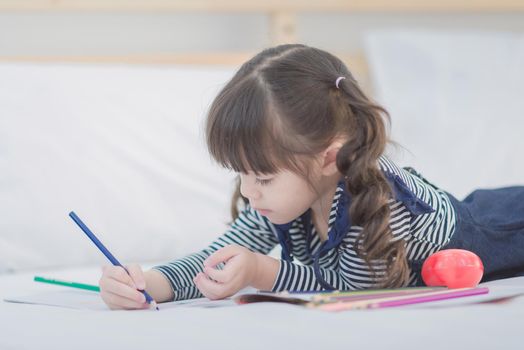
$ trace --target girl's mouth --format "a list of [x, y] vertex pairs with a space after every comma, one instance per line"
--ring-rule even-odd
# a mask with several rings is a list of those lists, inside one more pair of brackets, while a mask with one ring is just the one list
[[270, 213], [271, 213], [271, 210], [265, 209], [254, 209], [257, 210], [261, 215], [266, 216]]

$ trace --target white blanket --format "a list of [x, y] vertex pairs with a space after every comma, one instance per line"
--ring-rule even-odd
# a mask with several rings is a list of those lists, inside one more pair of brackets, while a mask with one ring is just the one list
[[[0, 302], [0, 349], [65, 349], [90, 350], [94, 348], [111, 349], [151, 349], [164, 347], [190, 349], [342, 349], [442, 349], [443, 345], [458, 349], [521, 349], [523, 345], [521, 334], [522, 322], [524, 318], [524, 297], [519, 297], [505, 303], [493, 304], [481, 304], [443, 308], [412, 308], [408, 307], [328, 313], [285, 304], [263, 303], [231, 307], [213, 308], [182, 307], [161, 311], [97, 311], [68, 309], [48, 306], [16, 304]], [[32, 282], [34, 274], [97, 284], [100, 272], [99, 267], [53, 271], [36, 271], [0, 277], [0, 298], [52, 290], [62, 290], [66, 287], [51, 286]], [[524, 277], [486, 283], [485, 286], [524, 289]]]

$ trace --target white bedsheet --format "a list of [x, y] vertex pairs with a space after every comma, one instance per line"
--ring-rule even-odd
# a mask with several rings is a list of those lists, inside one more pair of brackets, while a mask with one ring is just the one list
[[[518, 297], [506, 303], [496, 304], [484, 304], [438, 309], [418, 309], [400, 308], [332, 313], [309, 310], [296, 306], [272, 303], [264, 303], [212, 309], [200, 308], [187, 308], [169, 309], [170, 317], [168, 322], [154, 311], [96, 311], [67, 309], [45, 306], [16, 304], [0, 302], [0, 349], [141, 349], [149, 349], [165, 347], [191, 349], [356, 349], [363, 348], [440, 349], [444, 347], [467, 349], [522, 349], [522, 321], [524, 317], [524, 297]], [[34, 274], [66, 279], [80, 280], [87, 283], [96, 283], [99, 276], [99, 267], [53, 271], [33, 271], [0, 277], [0, 298], [63, 287], [43, 285], [32, 281]], [[489, 287], [505, 285], [524, 288], [524, 277], [486, 283]]]

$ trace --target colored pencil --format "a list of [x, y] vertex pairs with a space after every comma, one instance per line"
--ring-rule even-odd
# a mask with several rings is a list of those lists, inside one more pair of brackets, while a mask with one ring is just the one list
[[396, 300], [385, 301], [377, 303], [373, 303], [369, 306], [372, 308], [381, 308], [415, 304], [419, 303], [435, 301], [468, 296], [471, 296], [489, 293], [489, 288], [485, 287], [481, 288], [467, 288], [463, 290], [453, 290], [448, 293], [444, 293], [440, 294], [438, 293], [427, 295], [418, 296], [413, 298], [408, 298]]
[[312, 304], [307, 306], [320, 309], [326, 311], [338, 311], [360, 309], [373, 309], [416, 304], [461, 297], [485, 294], [489, 292], [489, 288], [464, 288], [462, 289], [456, 289], [425, 293], [422, 295], [406, 295], [387, 298], [367, 300], [363, 300], [344, 302], [336, 302], [317, 305]]
[[[88, 237], [110, 261], [113, 265], [122, 267], [129, 274], [126, 268], [117, 260], [94, 234], [82, 221], [72, 210], [69, 215], [73, 220], [82, 230]], [[160, 310], [152, 297], [144, 290], [138, 290], [143, 293], [146, 299], [145, 301], [157, 309], [155, 310]]]
[[87, 284], [76, 282], [66, 281], [55, 279], [51, 279], [38, 276], [35, 276], [34, 279], [35, 282], [39, 282], [57, 285], [64, 286], [81, 289], [98, 292], [100, 292], [100, 290], [99, 286]]
[[312, 300], [316, 302], [331, 302], [341, 300], [348, 300], [360, 298], [382, 296], [389, 296], [411, 294], [409, 295], [415, 294], [446, 290], [446, 287], [407, 287], [409, 288], [386, 289], [363, 290], [361, 291], [336, 291], [331, 293], [314, 295]]
[[425, 294], [434, 292], [432, 291], [419, 291], [417, 292], [402, 292], [384, 293], [380, 293], [364, 295], [344, 296], [322, 297], [316, 297], [312, 299], [312, 303], [313, 302], [320, 304], [327, 303], [346, 302], [362, 300], [369, 300], [387, 298], [406, 296], [422, 295]]

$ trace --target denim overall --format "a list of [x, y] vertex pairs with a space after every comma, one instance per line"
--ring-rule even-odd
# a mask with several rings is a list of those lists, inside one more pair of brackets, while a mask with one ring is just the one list
[[[495, 189], [476, 190], [462, 201], [447, 193], [456, 211], [457, 221], [456, 228], [450, 241], [441, 249], [465, 249], [473, 252], [481, 258], [484, 266], [484, 274], [481, 282], [510, 277], [524, 275], [524, 186]], [[328, 235], [328, 239], [324, 241], [318, 250], [314, 255], [308, 252], [313, 258], [313, 266], [317, 280], [322, 287], [327, 290], [335, 289], [323, 278], [319, 265], [320, 257], [339, 245], [351, 227], [351, 221], [348, 214], [348, 210], [351, 199], [348, 195], [342, 195], [339, 200], [335, 221]], [[418, 198], [396, 174], [384, 172], [397, 201], [401, 201], [414, 216], [435, 211], [429, 205]], [[274, 225], [282, 250], [282, 260], [293, 262], [292, 245], [288, 232], [292, 223], [280, 225]], [[425, 259], [408, 261], [410, 268], [417, 276], [416, 286], [424, 286], [421, 276], [421, 269]], [[310, 209], [300, 217], [306, 229], [307, 239], [306, 249], [310, 249], [312, 235], [310, 231], [311, 213]], [[342, 181], [339, 186], [345, 186]]]
[[493, 189], [483, 189], [474, 191], [462, 201], [448, 194], [457, 212], [458, 221], [456, 230], [450, 241], [443, 249], [457, 248], [472, 251], [480, 257], [484, 265], [484, 274], [482, 282], [491, 280], [524, 275], [524, 186]]

